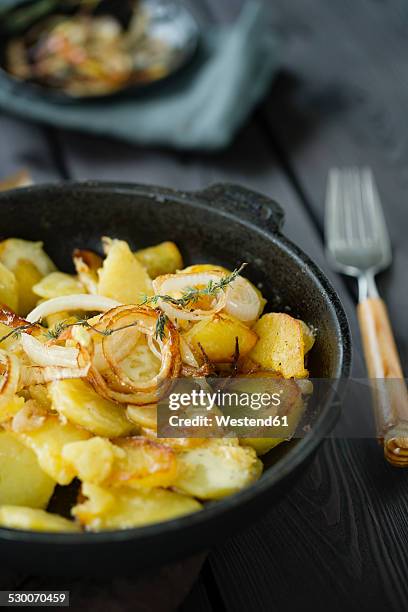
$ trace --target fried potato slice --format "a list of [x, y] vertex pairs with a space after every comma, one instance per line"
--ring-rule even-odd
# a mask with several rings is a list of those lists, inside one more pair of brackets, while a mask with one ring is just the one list
[[52, 532], [80, 532], [81, 528], [75, 523], [61, 516], [47, 512], [43, 510], [11, 505], [0, 506], [0, 525], [1, 527], [31, 531]]
[[33, 309], [38, 299], [32, 291], [32, 287], [39, 282], [42, 277], [47, 275], [56, 270], [55, 266], [43, 249], [43, 242], [33, 242], [15, 238], [11, 238], [0, 242], [0, 262], [14, 273], [17, 283], [19, 297], [18, 312], [23, 316]]
[[141, 428], [145, 427], [152, 430], [157, 431], [157, 404], [151, 405], [143, 405], [145, 406], [129, 405], [126, 411], [128, 417], [131, 422], [136, 424], [137, 426]]
[[[304, 404], [301, 387], [298, 380], [286, 379], [272, 371], [257, 371], [252, 373], [242, 374], [232, 379], [224, 390], [238, 395], [243, 394], [252, 397], [251, 405], [241, 404], [238, 398], [232, 406], [232, 415], [239, 417], [255, 417], [265, 418], [269, 416], [286, 417], [287, 424], [274, 425], [269, 428], [260, 427], [258, 431], [254, 429], [248, 430], [236, 429], [237, 434], [240, 438], [240, 445], [253, 447], [259, 456], [264, 454], [279, 444], [292, 438], [295, 432], [304, 409]], [[267, 403], [261, 406], [258, 401], [260, 397], [265, 395], [271, 398], [278, 398], [277, 402]], [[254, 412], [254, 401], [258, 402], [255, 414]], [[248, 433], [253, 434], [254, 437], [247, 437]], [[301, 379], [302, 384], [307, 381]]]
[[46, 508], [54, 490], [55, 481], [41, 469], [35, 454], [31, 449], [27, 447], [12, 433], [0, 431], [0, 505], [27, 506], [34, 508]]
[[311, 327], [307, 325], [304, 321], [300, 320], [301, 325], [304, 344], [304, 353], [306, 354], [313, 348], [315, 341], [315, 333]]
[[85, 381], [78, 379], [72, 380], [61, 380], [50, 383], [49, 392], [54, 410], [71, 422], [89, 431], [96, 435], [108, 437], [117, 437], [129, 434], [135, 430], [134, 424], [129, 421], [126, 415], [126, 409], [122, 406], [103, 398]]
[[232, 494], [249, 485], [260, 477], [262, 470], [262, 463], [257, 457], [255, 451], [251, 448], [232, 445], [226, 445], [218, 443], [214, 440], [210, 440], [206, 445], [178, 454], [179, 472], [174, 487], [183, 493], [205, 500], [222, 498]]
[[189, 497], [164, 489], [142, 489], [138, 490], [127, 488], [119, 488], [114, 490], [100, 487], [86, 482], [82, 487], [82, 495], [89, 498], [82, 503], [77, 504], [72, 510], [73, 516], [88, 530], [92, 531], [124, 529], [165, 521], [200, 510], [201, 506], [199, 502]]
[[63, 296], [86, 293], [86, 289], [82, 284], [75, 276], [59, 272], [53, 272], [46, 276], [33, 286], [33, 292], [41, 298], [46, 299]]
[[24, 398], [17, 395], [14, 395], [9, 398], [0, 398], [0, 425], [4, 425], [6, 423], [16, 415], [23, 407], [25, 402]]
[[[281, 404], [277, 410], [277, 414], [287, 416], [287, 426], [280, 425], [279, 427], [273, 427], [273, 437], [251, 438], [246, 437], [240, 439], [240, 444], [244, 446], [248, 446], [254, 449], [258, 456], [262, 456], [281, 443], [289, 440], [293, 437], [304, 410], [305, 406], [300, 387], [296, 381], [290, 380], [282, 380], [276, 379], [277, 386], [277, 390], [279, 385], [283, 388], [283, 392], [281, 396]], [[262, 379], [266, 374], [262, 372], [258, 372], [252, 376]], [[273, 392], [273, 389], [268, 392]]]
[[7, 305], [10, 309], [16, 312], [18, 309], [18, 286], [16, 278], [13, 272], [8, 269], [7, 267], [0, 263], [0, 303]]
[[259, 339], [249, 356], [251, 360], [266, 370], [272, 370], [282, 374], [286, 378], [296, 377], [301, 378], [307, 377], [308, 373], [304, 366], [305, 349], [301, 322], [284, 313], [269, 313], [261, 317], [254, 327], [254, 331], [258, 334]]
[[183, 267], [183, 261], [181, 253], [175, 243], [167, 241], [157, 245], [136, 251], [134, 254], [136, 258], [146, 269], [151, 279], [164, 274], [172, 274]]
[[19, 259], [15, 266], [14, 273], [17, 281], [18, 291], [18, 311], [20, 315], [24, 316], [34, 309], [38, 301], [38, 296], [33, 291], [33, 286], [41, 280], [42, 274], [31, 260], [25, 259]]
[[236, 357], [236, 348], [238, 342], [239, 356], [242, 357], [247, 355], [256, 344], [258, 337], [255, 332], [236, 319], [226, 314], [216, 314], [193, 325], [191, 329], [182, 336], [187, 342], [200, 362], [203, 362], [203, 351], [210, 361], [217, 363], [232, 363]]
[[207, 438], [195, 438], [191, 437], [183, 438], [167, 438], [157, 437], [157, 430], [150, 429], [146, 427], [142, 427], [140, 433], [145, 437], [150, 440], [156, 441], [169, 447], [176, 451], [189, 449], [204, 445], [208, 442]]
[[0, 261], [9, 269], [13, 271], [20, 260], [27, 260], [32, 262], [36, 267], [43, 277], [56, 270], [55, 265], [44, 251], [42, 242], [33, 242], [21, 239], [10, 238], [0, 243]]
[[174, 482], [177, 475], [177, 463], [175, 451], [163, 444], [142, 438], [136, 437], [117, 439], [114, 444], [124, 453], [118, 456], [114, 464], [113, 472], [109, 479], [109, 483], [113, 486], [119, 486], [170, 487]]
[[77, 427], [69, 422], [64, 423], [56, 416], [49, 416], [41, 426], [31, 431], [19, 432], [15, 434], [24, 444], [33, 450], [42, 469], [60, 485], [66, 485], [70, 483], [75, 476], [75, 470], [62, 458], [62, 451], [64, 446], [72, 442], [89, 439], [92, 436], [86, 431]]
[[151, 280], [145, 268], [136, 258], [125, 241], [118, 240], [114, 240], [109, 243], [107, 256], [103, 263], [102, 267], [98, 272], [99, 277], [98, 290], [99, 295], [109, 297], [125, 304], [135, 304], [140, 303], [142, 295], [152, 295], [153, 292]]
[[84, 482], [113, 487], [167, 487], [172, 485], [177, 475], [177, 464], [175, 452], [171, 448], [153, 441], [137, 437], [117, 439], [113, 443], [107, 439], [96, 437], [86, 441], [73, 443], [65, 446], [63, 450], [63, 458], [73, 466], [79, 479]]

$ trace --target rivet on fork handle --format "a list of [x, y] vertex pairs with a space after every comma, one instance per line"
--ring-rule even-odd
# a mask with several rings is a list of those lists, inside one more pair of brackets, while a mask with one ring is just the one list
[[392, 465], [400, 467], [408, 467], [408, 394], [398, 353], [385, 304], [380, 297], [368, 297], [360, 302], [357, 309], [364, 350], [369, 376], [373, 385], [377, 431], [379, 441], [383, 443], [385, 457]]

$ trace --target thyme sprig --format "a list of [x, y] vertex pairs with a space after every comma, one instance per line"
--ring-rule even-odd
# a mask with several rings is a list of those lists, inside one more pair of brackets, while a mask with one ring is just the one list
[[[103, 336], [107, 337], [117, 332], [122, 331], [137, 326], [137, 322], [130, 323], [116, 328], [101, 330], [89, 323], [89, 322], [86, 318], [82, 318], [74, 322], [62, 321], [58, 323], [52, 328], [46, 330], [45, 336], [51, 340], [57, 340], [66, 329], [78, 326], [91, 330]], [[168, 322], [168, 318], [162, 313], [160, 313], [156, 324], [155, 336], [161, 340], [165, 339], [165, 328]]]
[[243, 263], [239, 268], [237, 268], [231, 273], [223, 277], [218, 281], [210, 280], [205, 287], [200, 289], [195, 287], [187, 287], [180, 298], [175, 298], [167, 294], [150, 296], [143, 295], [141, 305], [152, 305], [157, 306], [160, 300], [174, 306], [184, 308], [189, 305], [196, 303], [201, 297], [211, 296], [216, 297], [219, 292], [225, 290], [231, 283], [235, 281], [238, 276], [247, 265], [247, 263]]
[[169, 321], [168, 316], [161, 312], [158, 318], [156, 323], [155, 334], [156, 339], [159, 339], [163, 341], [165, 337], [165, 330], [166, 326]]
[[84, 318], [81, 318], [74, 322], [65, 320], [59, 322], [52, 328], [47, 329], [45, 333], [46, 338], [50, 340], [57, 340], [61, 335], [64, 331], [70, 328], [78, 326], [91, 330], [101, 335], [105, 336], [109, 336], [115, 331], [120, 331], [118, 330], [100, 330], [95, 327], [89, 323], [88, 319]]
[[27, 331], [38, 325], [37, 321], [36, 323], [31, 323], [23, 324], [19, 326], [14, 328], [9, 332], [5, 335], [0, 338], [0, 343], [10, 338], [14, 337], [18, 338], [24, 331]]

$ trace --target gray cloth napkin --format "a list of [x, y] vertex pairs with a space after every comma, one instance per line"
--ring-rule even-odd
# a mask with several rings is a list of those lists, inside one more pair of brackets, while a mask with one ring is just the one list
[[97, 134], [108, 135], [141, 145], [164, 145], [182, 149], [217, 150], [229, 145], [239, 129], [268, 90], [279, 61], [280, 40], [269, 27], [265, 7], [257, 2], [250, 1], [244, 7], [237, 21], [231, 25], [204, 30], [199, 55], [192, 65], [170, 80], [151, 90], [120, 98], [92, 102], [60, 103], [26, 93], [23, 88], [17, 88], [4, 79], [0, 80], [0, 107], [14, 114], [56, 126]]

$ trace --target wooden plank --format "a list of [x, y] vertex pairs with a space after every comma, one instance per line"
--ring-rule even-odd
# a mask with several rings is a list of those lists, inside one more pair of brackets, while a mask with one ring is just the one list
[[328, 442], [319, 453], [310, 471], [288, 497], [255, 526], [216, 550], [210, 558], [227, 610], [255, 609], [260, 612], [302, 609], [344, 611], [394, 610], [405, 609], [408, 593], [405, 577], [407, 569], [407, 507], [408, 491], [406, 478], [402, 472], [386, 466], [373, 441]]
[[405, 315], [408, 303], [408, 294], [404, 281], [408, 264], [406, 185], [408, 150], [404, 129], [408, 96], [406, 76], [406, 38], [408, 34], [408, 13], [405, 2], [398, 0], [386, 4], [347, 0], [341, 2], [318, 0], [277, 0], [273, 5], [273, 12], [278, 15], [280, 26], [288, 39], [282, 66], [283, 75], [272, 91], [266, 110], [270, 124], [290, 162], [318, 222], [322, 224], [326, 177], [330, 166], [369, 165], [374, 169], [394, 247], [394, 261], [391, 269], [379, 278], [380, 289], [388, 304], [405, 372], [408, 376], [408, 331]]

